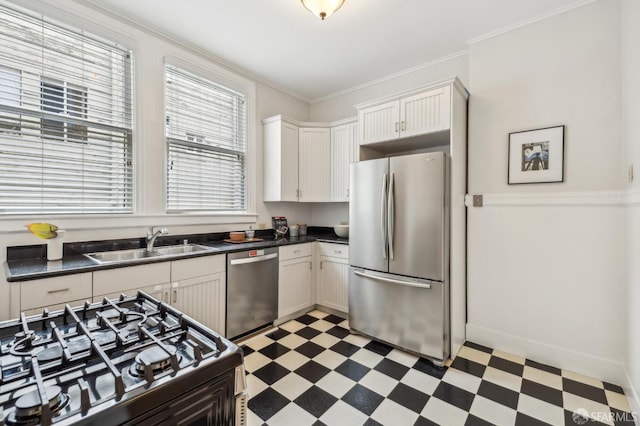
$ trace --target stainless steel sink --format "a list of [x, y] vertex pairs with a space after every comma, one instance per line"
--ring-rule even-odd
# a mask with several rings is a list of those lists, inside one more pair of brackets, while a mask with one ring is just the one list
[[149, 253], [145, 248], [99, 252], [84, 254], [88, 258], [99, 264], [110, 263], [120, 263], [140, 261], [146, 259], [151, 258], [168, 257], [206, 251], [217, 251], [215, 249], [195, 244], [185, 244], [172, 246], [158, 247]]

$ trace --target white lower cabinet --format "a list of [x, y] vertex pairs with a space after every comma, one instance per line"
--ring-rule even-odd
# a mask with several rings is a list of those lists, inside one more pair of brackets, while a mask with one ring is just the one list
[[157, 298], [162, 299], [163, 288], [169, 284], [171, 277], [171, 268], [169, 262], [162, 262], [105, 270], [101, 270], [93, 272], [93, 302], [100, 302], [106, 297], [110, 299], [118, 298], [122, 294], [129, 296], [136, 294], [138, 290], [142, 290]]
[[314, 304], [313, 291], [313, 268], [312, 243], [307, 244], [303, 244], [279, 247], [279, 254], [278, 318], [281, 318], [311, 306]]
[[348, 279], [349, 273], [348, 250], [348, 246], [339, 244], [323, 243], [319, 243], [320, 263], [318, 272], [317, 291], [317, 304], [346, 313], [348, 312]]
[[28, 315], [33, 315], [41, 313], [46, 307], [49, 311], [64, 309], [65, 305], [77, 306], [92, 298], [92, 274], [90, 272], [79, 274], [33, 280], [20, 283], [20, 311]]
[[174, 307], [200, 323], [224, 336], [225, 330], [226, 277], [224, 271], [220, 272], [172, 282], [169, 295], [170, 299], [169, 303]]

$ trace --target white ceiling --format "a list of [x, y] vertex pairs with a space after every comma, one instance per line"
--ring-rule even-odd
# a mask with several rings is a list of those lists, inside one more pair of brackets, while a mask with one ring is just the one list
[[407, 69], [425, 64], [467, 49], [467, 41], [513, 25], [583, 3], [570, 0], [346, 0], [342, 8], [324, 22], [306, 10], [298, 0], [87, 0], [92, 3], [209, 52], [221, 59], [306, 100], [315, 100]]

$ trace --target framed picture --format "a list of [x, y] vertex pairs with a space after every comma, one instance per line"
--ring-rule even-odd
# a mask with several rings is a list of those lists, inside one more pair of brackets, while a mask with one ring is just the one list
[[508, 184], [544, 183], [563, 182], [564, 176], [564, 126], [553, 127], [509, 133], [508, 176]]

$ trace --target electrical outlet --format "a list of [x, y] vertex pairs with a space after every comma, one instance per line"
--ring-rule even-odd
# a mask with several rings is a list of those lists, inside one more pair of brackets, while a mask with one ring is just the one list
[[628, 176], [628, 183], [632, 183], [634, 178], [633, 168], [633, 164], [629, 164], [631, 165], [628, 165], [628, 172], [627, 170]]
[[476, 207], [482, 207], [483, 205], [483, 195], [473, 195], [473, 206]]

